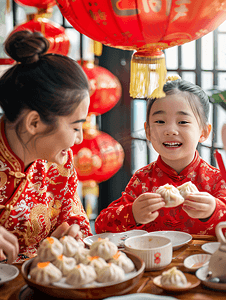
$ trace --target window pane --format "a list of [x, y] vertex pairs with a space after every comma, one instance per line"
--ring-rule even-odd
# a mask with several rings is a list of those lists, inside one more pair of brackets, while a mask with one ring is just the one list
[[182, 72], [181, 76], [183, 77], [181, 78], [187, 81], [189, 81], [195, 84], [196, 82], [196, 76], [194, 72]]
[[132, 143], [132, 158], [133, 156], [132, 163], [132, 174], [140, 168], [145, 167], [143, 166], [147, 165], [147, 152], [146, 141], [141, 141], [133, 140]]
[[221, 31], [226, 32], [226, 21], [225, 21], [216, 29], [220, 32], [223, 32]]
[[195, 69], [196, 67], [196, 52], [195, 54], [196, 49], [195, 45], [195, 41], [193, 41], [188, 43], [187, 43], [181, 46], [182, 58], [181, 68], [184, 69]]
[[211, 158], [210, 153], [211, 155], [210, 149], [205, 147], [202, 147], [200, 151], [199, 152], [199, 153], [202, 158], [203, 159], [209, 164], [210, 164], [210, 160]]
[[226, 112], [222, 107], [218, 105], [217, 108], [218, 106], [218, 110], [217, 127], [217, 138], [216, 136], [217, 140], [217, 147], [223, 147], [223, 144], [221, 134], [221, 130], [224, 123], [226, 123]]
[[165, 50], [166, 64], [166, 68], [169, 69], [178, 69], [178, 47], [176, 46], [177, 47], [173, 47]]
[[146, 101], [144, 100], [134, 99], [136, 100], [132, 100], [132, 137], [135, 138], [144, 139], [144, 141], [140, 140], [133, 140], [132, 143], [132, 173], [133, 173], [140, 168], [146, 165], [147, 163], [147, 156], [146, 137], [144, 127], [144, 123], [146, 119]]
[[213, 34], [212, 32], [208, 34], [201, 38], [201, 68], [205, 70], [212, 70], [213, 68]]
[[201, 84], [202, 88], [206, 91], [208, 91], [208, 90], [213, 88], [213, 73], [211, 72], [202, 72], [201, 75]]
[[219, 70], [225, 70], [226, 68], [226, 49], [226, 34], [219, 34], [218, 37], [218, 45], [217, 66]]
[[218, 85], [219, 89], [223, 91], [226, 90], [226, 73], [224, 72], [220, 73], [218, 75]]

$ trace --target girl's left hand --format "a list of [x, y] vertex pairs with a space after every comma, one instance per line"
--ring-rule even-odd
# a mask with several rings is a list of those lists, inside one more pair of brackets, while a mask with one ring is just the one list
[[197, 193], [190, 193], [186, 198], [183, 204], [183, 210], [192, 218], [199, 219], [203, 219], [208, 218], [212, 215], [215, 210], [216, 206], [216, 201], [214, 197], [213, 196], [206, 192], [201, 192]]
[[63, 223], [57, 227], [57, 229], [52, 233], [52, 237], [53, 236], [59, 239], [60, 238], [65, 235], [69, 235], [75, 238], [76, 240], [81, 241], [81, 240], [83, 236], [79, 226], [80, 225], [74, 224], [70, 226], [67, 222], [65, 222]]

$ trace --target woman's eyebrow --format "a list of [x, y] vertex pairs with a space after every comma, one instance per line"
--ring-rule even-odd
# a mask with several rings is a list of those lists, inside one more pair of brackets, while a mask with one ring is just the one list
[[83, 122], [83, 123], [87, 120], [85, 119], [79, 119], [81, 120], [77, 120], [71, 123], [72, 124]]

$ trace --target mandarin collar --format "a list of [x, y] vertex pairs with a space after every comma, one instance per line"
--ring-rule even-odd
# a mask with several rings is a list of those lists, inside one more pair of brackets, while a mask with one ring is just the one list
[[11, 169], [16, 172], [24, 172], [24, 162], [14, 153], [10, 147], [10, 146], [6, 137], [5, 130], [4, 118], [2, 117], [0, 120], [0, 141], [2, 145], [2, 148], [3, 154], [7, 159], [10, 164]]
[[193, 161], [178, 174], [177, 172], [163, 161], [160, 155], [158, 157], [157, 162], [157, 166], [165, 173], [171, 178], [172, 178], [179, 181], [185, 179], [190, 173], [194, 171], [199, 164], [200, 162], [200, 157], [198, 152], [196, 149], [195, 155]]

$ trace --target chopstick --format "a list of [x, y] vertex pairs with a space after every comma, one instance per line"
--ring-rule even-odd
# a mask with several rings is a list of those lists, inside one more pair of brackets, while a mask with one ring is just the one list
[[147, 277], [140, 287], [138, 289], [136, 292], [137, 293], [141, 293], [142, 290], [147, 286], [148, 282], [152, 280], [152, 278]]
[[214, 156], [217, 161], [219, 168], [221, 172], [221, 174], [225, 181], [226, 179], [226, 171], [222, 157], [222, 155], [217, 151], [219, 150], [215, 150], [214, 155]]

